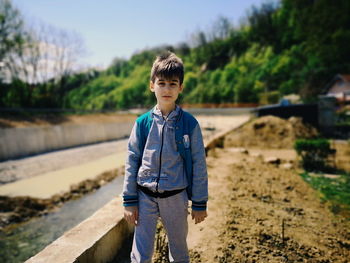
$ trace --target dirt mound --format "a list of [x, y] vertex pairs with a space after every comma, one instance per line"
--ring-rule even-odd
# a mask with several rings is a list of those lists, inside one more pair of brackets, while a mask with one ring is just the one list
[[318, 134], [317, 130], [310, 125], [303, 123], [301, 118], [295, 117], [291, 117], [287, 120], [272, 116], [264, 116], [248, 123], [226, 136], [224, 142], [224, 147], [248, 147], [271, 148], [275, 149], [288, 148], [293, 148], [295, 139], [300, 138], [311, 138], [317, 136]]

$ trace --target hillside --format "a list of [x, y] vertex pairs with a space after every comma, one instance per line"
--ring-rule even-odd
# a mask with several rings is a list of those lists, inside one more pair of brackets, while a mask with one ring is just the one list
[[[278, 102], [284, 95], [299, 94], [303, 101], [315, 101], [320, 93], [324, 92], [331, 79], [338, 74], [348, 74], [350, 70], [350, 50], [348, 46], [350, 39], [350, 5], [348, 0], [339, 0], [336, 5], [330, 0], [309, 1], [297, 0], [282, 0], [280, 1], [267, 1], [257, 7], [253, 5], [240, 25], [233, 23], [231, 18], [219, 17], [205, 30], [200, 29], [190, 35], [189, 39], [182, 43], [173, 43], [149, 48], [135, 52], [130, 58], [126, 59], [118, 57], [112, 58], [109, 67], [103, 70], [91, 68], [81, 72], [75, 72], [72, 68], [69, 74], [54, 73], [54, 81], [49, 79], [32, 83], [33, 76], [28, 74], [27, 78], [23, 78], [25, 69], [34, 66], [29, 61], [36, 61], [35, 53], [27, 55], [28, 65], [20, 66], [15, 63], [8, 66], [10, 71], [14, 67], [11, 84], [0, 80], [0, 107], [13, 108], [98, 109], [122, 109], [153, 105], [154, 95], [148, 91], [150, 70], [156, 56], [167, 51], [174, 52], [183, 60], [185, 67], [184, 91], [179, 103], [254, 103], [269, 104]], [[40, 41], [36, 41], [35, 32], [26, 32], [32, 37], [27, 40], [21, 35], [15, 39], [19, 42], [16, 50], [4, 49], [4, 56], [16, 53], [22, 60], [23, 50], [28, 45], [35, 47]], [[6, 43], [6, 36], [12, 36], [14, 28], [9, 27], [4, 39]], [[4, 22], [12, 18], [4, 16]]]

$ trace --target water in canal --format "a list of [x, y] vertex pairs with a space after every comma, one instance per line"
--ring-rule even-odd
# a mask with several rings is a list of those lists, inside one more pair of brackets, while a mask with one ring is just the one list
[[6, 233], [0, 231], [0, 262], [5, 263], [12, 263], [23, 262], [40, 251], [53, 241], [59, 237], [65, 232], [78, 224], [102, 207], [116, 196], [120, 194], [122, 190], [123, 177], [119, 176], [109, 183], [103, 186], [96, 191], [86, 195], [79, 199], [70, 201], [66, 203], [56, 211], [42, 217], [33, 219], [26, 223], [19, 225]]

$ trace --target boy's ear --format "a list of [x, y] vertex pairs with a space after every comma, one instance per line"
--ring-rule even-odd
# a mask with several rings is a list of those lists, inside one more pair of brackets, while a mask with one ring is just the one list
[[151, 79], [149, 87], [152, 92], [154, 92], [154, 84], [152, 80]]
[[180, 86], [180, 93], [183, 91], [184, 87], [184, 85], [182, 83]]

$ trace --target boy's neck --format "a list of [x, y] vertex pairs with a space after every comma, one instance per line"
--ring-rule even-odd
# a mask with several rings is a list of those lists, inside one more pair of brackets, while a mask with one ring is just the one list
[[174, 104], [169, 104], [165, 105], [157, 104], [157, 107], [161, 112], [163, 116], [168, 116], [170, 112], [174, 110], [176, 106], [175, 102]]

